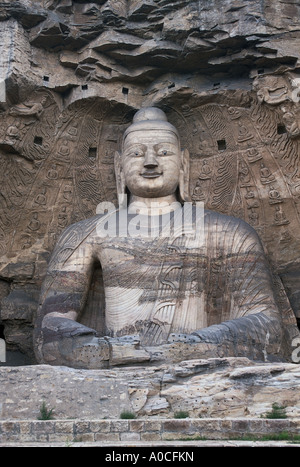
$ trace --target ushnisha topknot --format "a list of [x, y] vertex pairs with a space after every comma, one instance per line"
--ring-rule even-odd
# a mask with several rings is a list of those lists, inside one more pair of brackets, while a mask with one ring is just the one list
[[124, 134], [123, 139], [123, 143], [126, 138], [128, 134], [135, 131], [156, 130], [165, 130], [170, 131], [176, 135], [179, 141], [180, 140], [179, 135], [176, 128], [172, 124], [168, 122], [166, 114], [160, 109], [155, 107], [146, 107], [139, 110], [134, 116], [132, 124], [128, 127]]
[[160, 121], [168, 121], [167, 118], [166, 114], [160, 109], [155, 107], [147, 107], [141, 109], [134, 115], [133, 119], [133, 123], [137, 123], [137, 122], [150, 120], [151, 121], [155, 120]]

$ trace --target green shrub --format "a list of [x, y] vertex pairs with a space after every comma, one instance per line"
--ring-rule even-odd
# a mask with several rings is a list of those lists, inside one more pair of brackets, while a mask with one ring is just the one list
[[271, 419], [283, 419], [287, 418], [286, 410], [286, 406], [282, 406], [276, 403], [273, 403], [272, 405], [272, 409], [271, 411], [266, 413], [264, 417], [264, 418]]
[[124, 411], [120, 414], [120, 418], [123, 419], [134, 419], [136, 418], [136, 414], [132, 412], [128, 411]]
[[38, 420], [50, 420], [54, 418], [53, 415], [54, 410], [53, 408], [49, 409], [47, 409], [45, 401], [44, 400], [40, 408], [40, 415], [38, 418]]
[[174, 414], [174, 418], [178, 419], [182, 419], [187, 418], [189, 417], [189, 413], [186, 411], [180, 410], [182, 411], [175, 412]]
[[263, 435], [253, 435], [249, 434], [241, 437], [234, 437], [230, 438], [231, 440], [252, 441], [288, 441], [291, 443], [298, 443], [300, 440], [300, 436], [299, 434], [295, 434], [283, 431], [284, 432], [275, 433], [271, 433], [261, 436]]

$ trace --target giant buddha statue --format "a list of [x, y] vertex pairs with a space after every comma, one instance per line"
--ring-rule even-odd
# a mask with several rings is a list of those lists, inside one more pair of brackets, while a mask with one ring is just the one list
[[[289, 360], [291, 353], [291, 337], [298, 333], [293, 314], [288, 304], [282, 309], [275, 294], [274, 277], [256, 231], [242, 220], [205, 209], [199, 204], [193, 204], [189, 198], [189, 153], [181, 148], [179, 135], [175, 127], [168, 122], [164, 112], [156, 108], [145, 108], [138, 111], [123, 137], [121, 152], [115, 155], [115, 169], [120, 206], [99, 205], [96, 216], [70, 226], [63, 232], [53, 252], [43, 286], [35, 325], [34, 344], [38, 362], [80, 368], [105, 368], [116, 365], [153, 364], [199, 358], [242, 356], [261, 361]], [[81, 319], [96, 263], [101, 263], [105, 300], [104, 329], [101, 333], [81, 323]]]

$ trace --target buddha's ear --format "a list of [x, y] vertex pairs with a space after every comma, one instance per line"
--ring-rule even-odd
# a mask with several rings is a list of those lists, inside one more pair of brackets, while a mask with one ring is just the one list
[[182, 202], [187, 202], [191, 201], [190, 195], [189, 192], [189, 150], [185, 149], [181, 151], [181, 161], [182, 161], [180, 173], [179, 187], [179, 191], [180, 197]]
[[125, 204], [127, 204], [125, 199], [126, 197], [126, 190], [125, 179], [122, 166], [122, 158], [121, 154], [117, 151], [116, 150], [114, 157], [114, 164], [116, 181], [117, 189], [117, 193], [119, 202], [119, 206], [120, 208]]

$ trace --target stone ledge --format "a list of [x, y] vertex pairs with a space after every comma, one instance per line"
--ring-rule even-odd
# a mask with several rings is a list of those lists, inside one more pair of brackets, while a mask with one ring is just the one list
[[193, 360], [174, 365], [170, 364], [154, 367], [141, 366], [102, 370], [78, 370], [65, 367], [54, 367], [47, 365], [12, 367], [0, 367], [0, 420], [37, 420], [40, 414], [40, 408], [43, 400], [49, 409], [54, 409], [54, 415], [57, 420], [81, 420], [81, 423], [102, 420], [102, 428], [93, 428], [92, 432], [109, 432], [110, 428], [104, 428], [106, 419], [118, 424], [125, 422], [119, 418], [122, 411], [129, 411], [136, 414], [138, 420], [142, 420], [144, 425], [140, 432], [152, 432], [158, 418], [171, 420], [179, 410], [186, 411], [191, 419], [224, 419], [224, 429], [228, 419], [258, 419], [271, 410], [274, 402], [286, 407], [287, 419], [300, 419], [300, 406], [298, 394], [295, 390], [299, 382], [300, 374], [300, 365], [283, 363], [255, 363], [245, 358], [218, 358], [206, 360]]
[[149, 420], [145, 419], [131, 420], [50, 420], [44, 421], [38, 420], [12, 420], [0, 421], [0, 444], [7, 443], [28, 443], [61, 442], [75, 441], [92, 443], [101, 441], [105, 442], [160, 441], [192, 439], [224, 440], [242, 438], [245, 434], [258, 438], [268, 434], [286, 432], [292, 435], [299, 434], [300, 428], [300, 419], [260, 419], [254, 418], [240, 419], [234, 418], [222, 419], [218, 418], [210, 419], [192, 419], [163, 419]]

